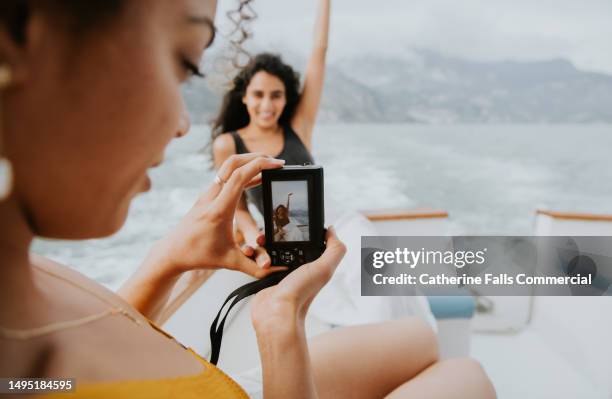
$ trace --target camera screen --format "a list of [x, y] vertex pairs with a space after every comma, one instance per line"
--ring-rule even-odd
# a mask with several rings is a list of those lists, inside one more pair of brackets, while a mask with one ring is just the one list
[[274, 230], [274, 242], [288, 242], [309, 241], [309, 219], [308, 196], [308, 182], [305, 180], [294, 180], [290, 181], [271, 181], [272, 201], [272, 214]]

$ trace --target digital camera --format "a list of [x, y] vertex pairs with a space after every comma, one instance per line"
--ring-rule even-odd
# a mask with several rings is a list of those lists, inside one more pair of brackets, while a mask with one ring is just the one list
[[271, 258], [272, 264], [294, 268], [317, 259], [325, 249], [324, 208], [323, 170], [321, 166], [309, 165], [307, 166], [286, 166], [282, 168], [262, 171], [262, 183], [266, 242], [265, 247]]

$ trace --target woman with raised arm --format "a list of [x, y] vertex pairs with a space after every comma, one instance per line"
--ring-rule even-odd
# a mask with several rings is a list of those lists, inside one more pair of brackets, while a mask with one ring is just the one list
[[286, 205], [278, 205], [275, 209], [273, 219], [275, 224], [274, 241], [304, 241], [303, 233], [290, 217], [290, 198], [293, 193], [289, 193], [287, 196], [287, 200]]
[[[267, 53], [256, 55], [247, 66], [240, 70], [234, 79], [232, 88], [225, 95], [220, 112], [213, 126], [212, 135], [212, 149], [214, 164], [217, 169], [229, 155], [251, 152], [259, 152], [284, 160], [290, 165], [312, 164], [314, 162], [311, 154], [312, 136], [323, 88], [329, 31], [330, 11], [330, 0], [319, 0], [318, 9], [314, 32], [314, 42], [306, 69], [303, 87], [301, 91], [299, 77], [292, 67], [284, 63], [280, 56]], [[260, 186], [247, 191], [245, 196], [241, 199], [236, 215], [236, 224], [246, 243], [256, 248], [257, 238], [260, 234], [260, 229], [248, 208], [247, 202], [254, 204], [263, 216], [262, 192]], [[258, 250], [257, 263], [263, 267], [269, 267], [271, 258], [264, 252]]]
[[[247, 394], [234, 380], [162, 331], [153, 323], [179, 276], [186, 272], [226, 268], [261, 277], [277, 269], [262, 269], [234, 242], [233, 227], [234, 210], [245, 188], [257, 183], [261, 170], [280, 167], [284, 162], [257, 154], [233, 155], [219, 166], [217, 179], [171, 232], [155, 244], [141, 266], [117, 294], [73, 270], [29, 252], [34, 237], [74, 240], [103, 237], [117, 232], [124, 223], [133, 197], [151, 188], [147, 170], [160, 164], [169, 141], [187, 134], [189, 124], [181, 94], [181, 84], [192, 75], [198, 75], [200, 57], [213, 38], [216, 0], [162, 0], [151, 2], [127, 0], [1, 0], [0, 5], [0, 237], [0, 378], [49, 377], [67, 389], [66, 378], [73, 378], [71, 398], [247, 398]], [[310, 303], [332, 274], [346, 249], [330, 230], [326, 250], [319, 259], [296, 270], [276, 286], [262, 291], [254, 298], [252, 315], [262, 359], [265, 398], [367, 397], [400, 396], [487, 398], [493, 394], [482, 371], [470, 361], [437, 362], [433, 333], [417, 321], [404, 321], [336, 331], [307, 344], [303, 323]], [[422, 329], [421, 340], [407, 340], [405, 330]]]

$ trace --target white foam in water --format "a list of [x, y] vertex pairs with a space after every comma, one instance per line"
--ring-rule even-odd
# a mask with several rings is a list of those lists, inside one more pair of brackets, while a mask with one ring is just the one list
[[[535, 209], [542, 206], [558, 210], [598, 212], [612, 212], [612, 165], [608, 154], [612, 147], [611, 126], [511, 126], [341, 125], [320, 125], [315, 131], [314, 154], [317, 163], [325, 166], [326, 220], [331, 223], [342, 211], [390, 207], [430, 207], [449, 210], [453, 234], [530, 234]], [[209, 129], [199, 126], [184, 138], [173, 142], [167, 152], [164, 164], [150, 172], [153, 182], [152, 191], [139, 197], [133, 202], [127, 222], [120, 232], [108, 239], [73, 242], [35, 240], [34, 250], [79, 270], [112, 288], [117, 288], [142, 260], [153, 241], [163, 236], [191, 206], [213, 177], [207, 157], [199, 152], [208, 141]]]

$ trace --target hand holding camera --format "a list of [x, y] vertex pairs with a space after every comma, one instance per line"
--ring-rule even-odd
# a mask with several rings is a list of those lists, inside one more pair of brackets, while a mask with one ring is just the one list
[[[334, 230], [331, 226], [327, 231], [326, 238], [326, 249], [318, 259], [303, 265], [290, 273], [278, 284], [260, 291], [253, 300], [251, 311], [252, 322], [258, 335], [265, 335], [269, 339], [271, 334], [283, 333], [281, 326], [295, 326], [302, 328], [309, 307], [315, 297], [331, 278], [336, 268], [346, 252], [346, 248], [336, 235]], [[290, 324], [295, 320], [298, 324]]]
[[[301, 337], [305, 318], [309, 305], [320, 290], [329, 280], [347, 250], [331, 230], [326, 233], [324, 228], [323, 197], [323, 168], [315, 166], [288, 167], [271, 172], [273, 168], [262, 168], [262, 177], [266, 241], [265, 248], [271, 256], [273, 265], [284, 264], [284, 272], [270, 274], [260, 280], [253, 281], [235, 289], [226, 299], [211, 326], [210, 332], [211, 344], [211, 353], [210, 362], [216, 364], [219, 359], [225, 322], [231, 309], [244, 298], [257, 294], [252, 306], [252, 319], [259, 339], [268, 342], [272, 335], [280, 331], [289, 333], [283, 337], [292, 339]], [[279, 270], [278, 265], [265, 270], [269, 272]], [[326, 236], [330, 245], [326, 251]], [[237, 203], [239, 195], [237, 195], [234, 207]], [[295, 196], [292, 204], [290, 199]], [[259, 237], [258, 244], [262, 244]]]
[[260, 279], [276, 271], [286, 270], [286, 267], [260, 268], [252, 258], [256, 251], [250, 247], [240, 248], [234, 239], [233, 226], [234, 213], [242, 192], [245, 188], [259, 184], [261, 180], [260, 171], [282, 167], [284, 161], [264, 156], [260, 154], [249, 153], [229, 157], [219, 169], [217, 179], [201, 197], [170, 234], [156, 244], [153, 250], [156, 254], [155, 258], [164, 272], [176, 275], [186, 271], [197, 269], [213, 269], [224, 268], [242, 271]]
[[265, 246], [272, 258], [274, 265], [281, 264], [289, 266], [291, 272], [277, 284], [258, 292], [252, 304], [252, 320], [259, 338], [263, 336], [269, 338], [269, 334], [278, 334], [280, 326], [296, 326], [301, 329], [310, 305], [320, 290], [331, 278], [346, 251], [346, 247], [337, 237], [332, 226], [326, 231], [324, 227], [324, 209], [323, 168], [319, 166], [286, 166], [281, 169], [266, 170], [262, 172], [265, 230], [267, 239]]

